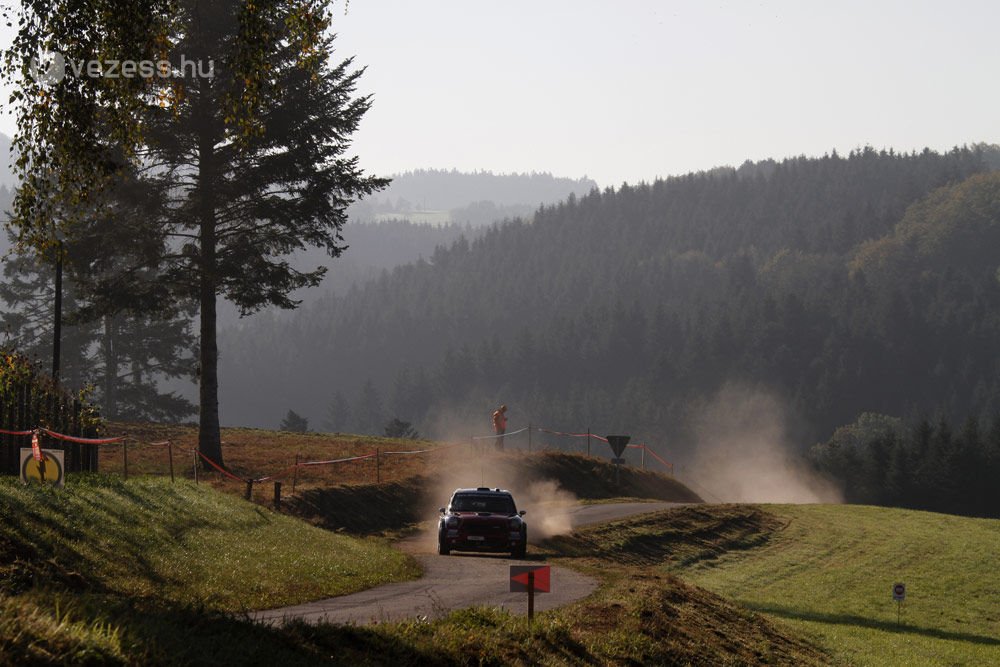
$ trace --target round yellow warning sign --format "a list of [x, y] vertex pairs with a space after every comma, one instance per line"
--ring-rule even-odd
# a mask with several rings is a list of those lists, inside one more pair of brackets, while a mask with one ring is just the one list
[[64, 466], [63, 462], [64, 452], [56, 450], [42, 450], [43, 460], [38, 462], [34, 457], [31, 449], [25, 448], [21, 450], [21, 480], [25, 483], [39, 483], [62, 487], [64, 483]]

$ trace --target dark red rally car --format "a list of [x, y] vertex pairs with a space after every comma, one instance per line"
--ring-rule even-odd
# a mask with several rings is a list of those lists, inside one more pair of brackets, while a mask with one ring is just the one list
[[527, 544], [527, 526], [523, 518], [525, 511], [518, 511], [511, 493], [505, 490], [482, 487], [455, 490], [447, 508], [440, 508], [441, 515], [438, 524], [438, 554], [447, 555], [452, 551], [473, 551], [510, 552], [513, 558], [521, 558], [525, 556]]

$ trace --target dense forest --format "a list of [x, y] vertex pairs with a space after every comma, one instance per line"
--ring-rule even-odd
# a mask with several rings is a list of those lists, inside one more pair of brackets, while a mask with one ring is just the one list
[[[349, 250], [331, 265], [331, 280], [297, 311], [269, 311], [243, 320], [227, 319], [221, 333], [222, 416], [225, 423], [274, 427], [290, 414], [312, 429], [382, 433], [395, 422], [431, 437], [464, 437], [489, 431], [489, 414], [500, 401], [511, 406], [511, 429], [531, 423], [561, 430], [625, 431], [681, 462], [698, 446], [698, 419], [732, 386], [776, 398], [784, 408], [788, 439], [809, 455], [816, 467], [843, 485], [847, 499], [981, 514], [998, 511], [995, 501], [972, 501], [957, 480], [996, 473], [1000, 407], [1000, 306], [1000, 148], [982, 145], [948, 152], [901, 154], [865, 148], [841, 155], [759, 162], [589, 193], [538, 208], [532, 217], [501, 221], [489, 227], [415, 225], [401, 220], [344, 228]], [[142, 356], [121, 345], [125, 366]], [[140, 338], [118, 322], [121, 341]]]
[[538, 210], [534, 217], [494, 226], [474, 241], [463, 240], [341, 295], [328, 295], [292, 318], [259, 318], [223, 334], [223, 414], [226, 422], [274, 425], [291, 408], [308, 417], [317, 428], [378, 431], [392, 416], [407, 420], [429, 435], [469, 434], [487, 427], [490, 407], [501, 400], [512, 406], [512, 422], [604, 431], [623, 429], [682, 455], [690, 446], [690, 412], [729, 382], [742, 382], [783, 398], [793, 416], [793, 438], [803, 446], [828, 439], [835, 428], [868, 411], [900, 416], [921, 408], [957, 415], [1000, 409], [1000, 286], [996, 272], [998, 176], [989, 172], [996, 148], [979, 147], [903, 155], [866, 148], [841, 155], [762, 162], [588, 193]]
[[817, 469], [830, 478], [839, 481], [848, 502], [894, 506], [976, 516], [1000, 517], [1000, 423], [998, 414], [986, 420], [977, 415], [969, 415], [958, 430], [943, 414], [934, 421], [925, 416], [907, 420], [866, 413], [855, 422], [837, 429], [829, 441], [815, 446], [810, 452], [810, 458]]

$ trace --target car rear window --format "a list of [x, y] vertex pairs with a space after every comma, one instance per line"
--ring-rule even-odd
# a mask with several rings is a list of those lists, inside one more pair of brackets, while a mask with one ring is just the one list
[[485, 512], [501, 514], [516, 514], [515, 506], [512, 497], [506, 496], [460, 495], [456, 495], [453, 499], [451, 505], [452, 511], [465, 512]]

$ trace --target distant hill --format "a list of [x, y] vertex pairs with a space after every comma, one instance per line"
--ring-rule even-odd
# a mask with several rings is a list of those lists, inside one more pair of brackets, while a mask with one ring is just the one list
[[572, 194], [581, 196], [598, 186], [593, 180], [585, 177], [577, 179], [557, 177], [547, 173], [516, 174], [496, 174], [486, 171], [472, 173], [430, 169], [412, 171], [392, 176], [392, 182], [388, 188], [353, 206], [350, 213], [352, 219], [361, 221], [382, 220], [393, 218], [437, 224], [451, 222], [481, 226], [507, 218], [530, 216], [541, 204], [551, 204], [563, 200]]
[[[991, 154], [978, 149], [902, 154], [865, 148], [849, 154], [758, 163], [588, 194], [543, 208], [532, 219], [512, 222], [405, 266], [345, 294], [327, 298], [282, 321], [258, 321], [224, 337], [222, 366], [223, 418], [229, 423], [261, 424], [257, 416], [292, 408], [318, 425], [333, 402], [361, 413], [378, 399], [383, 415], [404, 417], [430, 436], [483, 431], [491, 404], [516, 405], [516, 423], [555, 424], [567, 428], [621, 429], [683, 453], [693, 448], [692, 416], [729, 382], [764, 388], [787, 405], [792, 439], [811, 445], [866, 410], [901, 415], [912, 409], [1000, 409], [1000, 375], [993, 370], [1000, 355], [1000, 287], [993, 268], [949, 258], [950, 247], [971, 253], [978, 235], [927, 248], [931, 271], [867, 274], [877, 265], [878, 239], [928, 238], [965, 229], [956, 221], [929, 222], [907, 211], [939, 189], [989, 171]], [[355, 417], [342, 409], [342, 430], [359, 430]], [[953, 196], [979, 197], [981, 184]], [[992, 236], [981, 236], [981, 248], [991, 247]], [[903, 267], [920, 258], [902, 256]], [[889, 249], [909, 246], [888, 240]]]

